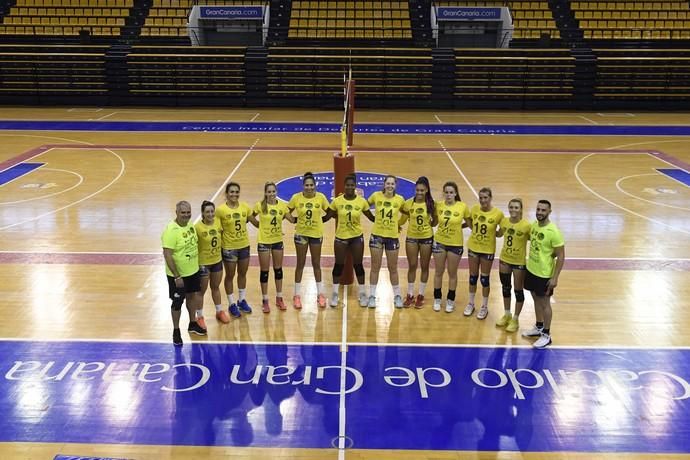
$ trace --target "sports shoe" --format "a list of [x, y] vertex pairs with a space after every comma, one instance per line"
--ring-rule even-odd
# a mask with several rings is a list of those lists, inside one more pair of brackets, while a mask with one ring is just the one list
[[415, 301], [415, 299], [414, 295], [408, 294], [405, 299], [403, 305], [406, 308], [414, 305]]
[[478, 320], [485, 320], [488, 315], [488, 306], [486, 305], [482, 305], [480, 308], [480, 309], [476, 316]]
[[339, 302], [339, 297], [337, 292], [333, 292], [330, 301], [330, 306], [334, 308], [338, 306]]
[[508, 313], [509, 314], [505, 314], [500, 318], [496, 321], [495, 325], [498, 327], [506, 327], [512, 318], [512, 314]]
[[207, 330], [207, 325], [206, 325], [204, 317], [202, 316], [203, 317], [198, 317], [196, 320], [197, 324], [203, 329]]
[[466, 316], [471, 316], [473, 313], [475, 308], [473, 303], [468, 303], [463, 312], [463, 315]]
[[286, 310], [286, 306], [282, 297], [276, 297], [276, 302], [275, 300], [276, 305], [280, 310], [284, 311]]
[[264, 299], [263, 301], [262, 299], [262, 312], [266, 314], [270, 313], [270, 308], [268, 299]]
[[418, 294], [415, 303], [415, 308], [419, 309], [423, 307], [424, 301], [424, 295]]
[[326, 297], [322, 294], [318, 294], [317, 299], [317, 305], [321, 308], [325, 308], [326, 304]]
[[367, 303], [368, 308], [376, 308], [376, 297], [372, 295], [370, 295], [368, 301], [368, 305]]
[[223, 310], [219, 310], [221, 311], [216, 312], [216, 319], [222, 323], [228, 324], [230, 321], [228, 314]]
[[533, 347], [540, 349], [542, 349], [546, 347], [552, 343], [552, 340], [550, 335], [545, 333], [542, 333], [538, 339], [533, 343]]
[[181, 335], [180, 329], [178, 328], [177, 328], [173, 330], [173, 344], [176, 346], [181, 346], [183, 345], [183, 341]]
[[237, 304], [233, 303], [234, 304], [231, 304], [229, 308], [229, 312], [232, 316], [237, 318], [241, 317], [240, 309], [239, 308]]
[[434, 299], [433, 307], [433, 311], [438, 312], [442, 311], [441, 310], [441, 299]]
[[540, 337], [542, 333], [542, 328], [539, 328], [535, 325], [530, 329], [522, 332], [522, 337]]
[[455, 307], [455, 302], [452, 300], [446, 300], [445, 312], [447, 313], [451, 313], [454, 311]]
[[402, 297], [399, 295], [395, 295], [394, 300], [394, 304], [395, 308], [403, 308], [404, 303], [403, 302]]
[[518, 319], [513, 317], [514, 318], [511, 318], [505, 330], [510, 333], [516, 332], [519, 328], [519, 321]]
[[241, 312], [248, 313], [252, 313], [252, 309], [246, 300], [247, 299], [241, 299], [238, 304], [238, 307]]
[[367, 293], [362, 293], [360, 294], [359, 295], [359, 303], [361, 307], [367, 307], [368, 305], [368, 298], [366, 294]]
[[298, 310], [301, 310], [302, 308], [301, 298], [299, 295], [295, 295], [294, 297], [293, 295], [293, 307]]
[[201, 328], [201, 326], [195, 321], [193, 321], [189, 323], [188, 330], [189, 333], [198, 335], [203, 336], [207, 335], [207, 333], [206, 329]]

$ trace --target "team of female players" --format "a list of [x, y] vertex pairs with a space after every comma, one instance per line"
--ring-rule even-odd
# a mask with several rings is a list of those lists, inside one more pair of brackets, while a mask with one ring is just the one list
[[[497, 237], [505, 237], [499, 265], [504, 301], [504, 315], [495, 323], [510, 333], [519, 329], [518, 319], [524, 302], [524, 287], [526, 248], [530, 233], [530, 223], [524, 219], [522, 201], [516, 198], [509, 202], [509, 217], [505, 217], [501, 210], [492, 206], [492, 191], [484, 187], [478, 192], [479, 203], [470, 208], [462, 201], [455, 182], [446, 182], [443, 187], [443, 200], [437, 203], [432, 197], [428, 179], [421, 176], [415, 183], [415, 197], [406, 200], [396, 192], [396, 176], [386, 176], [382, 190], [374, 192], [368, 200], [357, 194], [355, 174], [344, 179], [344, 192], [329, 203], [325, 196], [316, 190], [316, 180], [310, 172], [303, 175], [303, 190], [293, 195], [287, 204], [278, 200], [276, 185], [270, 181], [264, 185], [264, 198], [252, 208], [240, 200], [240, 185], [232, 181], [226, 185], [226, 202], [216, 209], [213, 203], [206, 201], [202, 204], [202, 220], [195, 225], [199, 239], [199, 261], [202, 277], [202, 295], [210, 286], [218, 320], [225, 323], [231, 321], [222, 306], [220, 287], [224, 270], [226, 275], [224, 285], [229, 305], [229, 314], [235, 317], [252, 311], [246, 299], [247, 270], [249, 265], [250, 249], [247, 227], [248, 222], [258, 228], [258, 250], [263, 313], [270, 313], [268, 290], [269, 270], [272, 262], [276, 291], [275, 306], [281, 310], [287, 309], [282, 292], [283, 233], [282, 220], [295, 224], [296, 261], [292, 304], [295, 309], [302, 309], [301, 281], [308, 251], [310, 255], [317, 288], [317, 305], [325, 309], [327, 302], [320, 263], [325, 221], [336, 217], [334, 248], [333, 287], [329, 306], [338, 307], [340, 281], [345, 265], [346, 256], [350, 255], [357, 280], [359, 302], [362, 307], [376, 308], [377, 304], [377, 285], [384, 252], [394, 295], [394, 307], [423, 308], [432, 254], [435, 262], [433, 311], [452, 313], [455, 307], [458, 267], [464, 250], [463, 229], [469, 227], [472, 232], [467, 242], [469, 263], [469, 299], [463, 315], [472, 316], [475, 310], [475, 296], [478, 284], [482, 285], [482, 298], [476, 316], [480, 320], [487, 318], [491, 270], [493, 265]], [[406, 242], [408, 288], [404, 299], [401, 293], [397, 267], [401, 227], [407, 222]], [[373, 223], [369, 244], [371, 259], [369, 286], [365, 284], [364, 239], [361, 221], [362, 214]], [[442, 279], [447, 271], [448, 283], [445, 305], [442, 305]], [[511, 315], [511, 281], [515, 284], [516, 309]], [[419, 287], [415, 296], [417, 268], [421, 273]], [[237, 276], [238, 298], [234, 295], [234, 277]]]

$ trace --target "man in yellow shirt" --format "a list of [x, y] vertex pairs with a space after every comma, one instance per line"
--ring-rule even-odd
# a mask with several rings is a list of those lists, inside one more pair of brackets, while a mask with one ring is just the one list
[[163, 250], [166, 266], [166, 272], [169, 289], [169, 296], [172, 301], [171, 310], [173, 325], [173, 342], [175, 346], [182, 346], [182, 340], [179, 327], [182, 305], [185, 301], [190, 319], [188, 332], [200, 335], [206, 335], [207, 331], [196, 322], [196, 311], [202, 309], [202, 298], [200, 294], [200, 278], [198, 258], [198, 239], [194, 226], [190, 223], [191, 213], [191, 205], [186, 201], [179, 201], [176, 206], [176, 218], [167, 225], [161, 237]]
[[565, 244], [561, 231], [548, 219], [551, 212], [551, 203], [547, 200], [540, 200], [537, 205], [536, 212], [536, 222], [532, 223], [530, 234], [530, 249], [527, 261], [527, 271], [525, 279], [525, 289], [530, 291], [534, 300], [536, 321], [536, 325], [531, 329], [522, 333], [522, 337], [539, 337], [532, 345], [536, 348], [543, 348], [551, 344], [550, 327], [552, 319], [551, 297], [558, 284], [558, 280], [565, 261]]

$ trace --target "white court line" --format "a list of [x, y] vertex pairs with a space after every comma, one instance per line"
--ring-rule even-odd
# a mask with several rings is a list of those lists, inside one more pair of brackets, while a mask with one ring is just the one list
[[[451, 343], [447, 344], [433, 343], [357, 342], [349, 342], [348, 347], [406, 347], [417, 348], [421, 347], [428, 348], [483, 348], [494, 349], [498, 348], [507, 349], [533, 349], [529, 343], [522, 345], [485, 344], [465, 344]], [[45, 338], [16, 338], [0, 337], [0, 342], [33, 342], [66, 343], [76, 342], [83, 343], [145, 343], [169, 345], [170, 340], [138, 339], [128, 338], [124, 339], [116, 338], [111, 339], [97, 338], [71, 338], [67, 339]], [[342, 342], [315, 342], [307, 341], [303, 342], [289, 341], [282, 342], [270, 341], [250, 341], [206, 340], [191, 340], [190, 343], [202, 345], [207, 344], [238, 345], [277, 345], [300, 346], [327, 346], [340, 347]], [[620, 349], [629, 350], [690, 350], [690, 346], [654, 346], [628, 345], [550, 345], [547, 349], [579, 349], [612, 350]]]
[[67, 110], [67, 112], [88, 113], [97, 113], [105, 109], [102, 108], [71, 108]]
[[5, 202], [0, 202], [0, 206], [7, 205], [23, 203], [47, 198], [59, 195], [67, 192], [77, 187], [83, 183], [84, 179], [81, 175], [73, 171], [61, 169], [53, 168], [40, 168], [46, 171], [55, 171], [68, 173], [78, 176], [79, 180], [76, 184], [70, 187], [60, 191], [53, 193], [32, 198], [21, 200]]
[[347, 337], [348, 287], [346, 284], [343, 289], [343, 317], [342, 321], [340, 349], [341, 353], [340, 378], [339, 397], [339, 411], [338, 460], [345, 460], [345, 449], [350, 446], [346, 446], [346, 408], [345, 404], [346, 400], [347, 354]]
[[579, 160], [574, 167], [574, 174], [579, 184], [592, 194], [600, 199], [613, 206], [626, 212], [648, 221], [685, 234], [690, 235], [690, 231], [671, 226], [661, 221], [654, 219], [648, 217], [626, 208], [611, 201], [598, 193], [584, 183], [579, 174], [579, 168], [583, 161], [597, 153], [590, 153]]
[[[249, 148], [242, 157], [237, 164], [229, 174], [219, 188], [211, 198], [209, 201], [214, 202], [216, 199], [225, 188], [227, 183], [234, 175], [241, 166], [246, 159], [260, 140], [258, 137], [253, 144]], [[200, 221], [202, 217], [200, 213], [194, 220], [193, 222], [196, 223]]]
[[651, 173], [632, 175], [623, 177], [617, 180], [615, 184], [617, 189], [621, 192], [635, 199], [655, 205], [681, 210], [690, 211], [690, 208], [679, 206], [672, 205], [646, 199], [633, 194], [628, 192], [622, 188], [620, 184], [624, 181], [631, 178], [647, 176], [659, 176], [671, 179], [674, 179], [670, 177], [658, 172]]
[[637, 116], [631, 113], [597, 113], [596, 115], [600, 116], [601, 117], [619, 117], [623, 118], [628, 117], [633, 117]]
[[251, 122], [255, 121], [260, 115], [261, 114], [257, 112], [254, 116], [250, 121]]
[[599, 123], [591, 119], [584, 116], [578, 115], [578, 117], [594, 125], [598, 125]]
[[124, 160], [118, 154], [111, 150], [107, 149], [102, 149], [116, 156], [120, 162], [120, 172], [116, 177], [103, 187], [87, 196], [69, 204], [48, 212], [39, 215], [29, 219], [2, 227], [0, 227], [0, 231], [4, 230], [30, 222], [34, 221], [46, 216], [54, 214], [58, 212], [76, 205], [93, 197], [106, 190], [118, 180], [124, 173], [126, 168]]
[[440, 140], [438, 142], [457, 171], [461, 176], [469, 187], [474, 196], [478, 199], [478, 194], [474, 187], [469, 181], [452, 157], [449, 152]]
[[108, 114], [95, 119], [95, 121], [100, 121], [104, 120], [109, 117], [114, 115], [119, 112], [112, 112]]
[[[71, 142], [80, 144], [89, 145], [95, 145], [88, 142], [76, 140], [65, 138], [49, 136], [30, 135], [22, 134], [4, 134], [0, 133], [0, 136], [21, 137], [37, 138], [48, 139], [53, 139]], [[35, 156], [45, 153], [50, 150], [47, 150], [38, 154]]]
[[434, 114], [435, 119], [437, 120], [439, 124], [443, 124], [443, 122], [439, 117], [437, 114]]
[[[690, 171], [689, 171], [682, 167], [674, 164], [658, 156], [653, 154], [654, 153], [648, 153], [648, 155], [671, 166], [675, 169], [679, 169], [686, 172], [686, 173], [690, 173]], [[678, 180], [672, 177], [668, 176], [666, 176], [672, 179], [677, 181]], [[685, 183], [678, 181], [682, 184], [688, 186]]]

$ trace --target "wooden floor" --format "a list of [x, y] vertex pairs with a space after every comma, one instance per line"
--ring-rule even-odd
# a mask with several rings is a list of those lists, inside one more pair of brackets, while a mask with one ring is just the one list
[[[242, 200], [253, 203], [261, 199], [263, 183], [314, 171], [332, 171], [332, 157], [339, 145], [339, 134], [166, 132], [0, 131], [0, 163], [42, 146], [60, 144], [33, 159], [47, 166], [0, 187], [0, 258], [5, 276], [0, 286], [0, 337], [42, 340], [78, 339], [170, 341], [169, 305], [160, 248], [160, 231], [174, 216], [174, 204], [182, 198], [191, 202], [195, 213], [204, 198], [222, 203], [221, 190], [229, 179], [242, 183]], [[690, 274], [686, 268], [668, 269], [663, 266], [690, 261], [690, 188], [654, 171], [669, 165], [646, 151], [658, 151], [690, 164], [690, 137], [648, 136], [418, 135], [370, 135], [355, 135], [356, 170], [394, 174], [414, 181], [418, 175], [427, 175], [438, 200], [443, 181], [457, 181], [463, 200], [474, 204], [477, 189], [489, 185], [494, 191], [494, 204], [506, 211], [508, 200], [519, 195], [526, 202], [526, 216], [532, 220], [537, 199], [548, 198], [554, 205], [553, 218], [566, 237], [566, 254], [573, 268], [564, 271], [557, 291], [552, 332], [556, 343], [563, 346], [690, 347]], [[413, 311], [347, 309], [346, 343], [379, 343], [525, 345], [523, 338], [494, 327], [494, 321], [502, 314], [500, 284], [495, 266], [489, 318], [483, 323], [458, 313], [440, 316], [428, 307]], [[258, 314], [223, 326], [212, 319], [214, 309], [209, 294], [205, 303], [210, 341], [342, 342], [343, 309], [316, 309], [313, 274], [305, 269], [305, 310], [265, 316]], [[341, 113], [325, 111], [75, 108], [3, 108], [1, 119], [16, 120], [339, 122]], [[607, 113], [359, 111], [357, 122], [416, 123], [611, 125], [690, 125], [690, 113]], [[0, 458], [52, 458], [57, 452], [144, 459], [177, 458], [284, 458], [317, 459], [339, 458], [336, 450], [183, 447], [1, 443]], [[606, 454], [416, 451], [370, 451], [346, 450], [347, 459], [518, 459], [650, 458], [649, 454]], [[332, 260], [332, 224], [328, 224], [323, 252], [324, 279], [329, 285]], [[249, 301], [260, 305], [257, 263], [249, 269]], [[467, 268], [461, 269], [457, 303], [467, 302]], [[294, 262], [285, 264], [285, 296], [291, 297]], [[294, 255], [292, 227], [285, 225], [286, 255]], [[529, 299], [520, 323], [530, 325], [534, 318]], [[96, 257], [132, 259], [134, 263], [100, 263]], [[380, 303], [392, 303], [392, 292], [388, 288]], [[406, 268], [400, 268], [401, 286], [405, 292]], [[391, 286], [384, 268], [380, 284]], [[657, 458], [682, 458], [660, 454]], [[253, 253], [256, 235], [251, 233]]]

